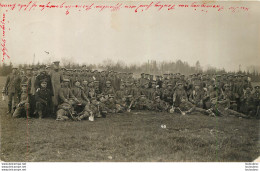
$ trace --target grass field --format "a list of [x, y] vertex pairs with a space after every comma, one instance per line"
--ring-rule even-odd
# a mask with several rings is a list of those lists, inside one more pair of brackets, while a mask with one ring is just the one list
[[[150, 112], [135, 112], [119, 114], [112, 114], [103, 119], [98, 119], [93, 122], [86, 121], [76, 122], [71, 121], [63, 122], [58, 122], [50, 118], [42, 119], [44, 120], [32, 119], [28, 120], [24, 118], [13, 119], [11, 116], [6, 114], [7, 108], [7, 102], [0, 101], [1, 131], [1, 160], [6, 161], [32, 161], [30, 162], [46, 161], [131, 161], [211, 161], [215, 162], [220, 161], [252, 161], [259, 156], [259, 120], [247, 119], [242, 119], [231, 117], [219, 117], [215, 118], [204, 116], [199, 113], [187, 116], [183, 116], [176, 114]], [[0, 88], [3, 86], [4, 78], [0, 78]], [[161, 125], [166, 125], [166, 128], [162, 128]]]

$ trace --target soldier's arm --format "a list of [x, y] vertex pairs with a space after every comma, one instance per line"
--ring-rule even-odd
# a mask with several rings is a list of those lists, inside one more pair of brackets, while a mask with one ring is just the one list
[[7, 88], [9, 84], [10, 80], [10, 76], [8, 76], [6, 81], [4, 89], [7, 90]]
[[70, 88], [69, 90], [69, 97], [75, 99], [77, 99], [72, 92]]
[[82, 95], [83, 99], [89, 102], [89, 100], [87, 96], [86, 95], [82, 89]]
[[63, 90], [61, 89], [60, 88], [59, 95], [60, 99], [64, 102], [68, 100], [68, 98], [67, 100], [64, 96]]

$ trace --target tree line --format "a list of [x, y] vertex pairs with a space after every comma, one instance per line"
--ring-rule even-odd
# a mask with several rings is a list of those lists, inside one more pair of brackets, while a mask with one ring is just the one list
[[[87, 69], [109, 70], [113, 70], [119, 72], [133, 72], [134, 74], [147, 73], [155, 75], [161, 75], [164, 73], [180, 73], [186, 75], [197, 73], [212, 74], [221, 74], [225, 73], [242, 74], [247, 74], [251, 79], [251, 80], [256, 82], [260, 81], [260, 75], [258, 69], [251, 69], [246, 71], [230, 72], [226, 72], [224, 68], [222, 69], [218, 69], [214, 67], [209, 67], [203, 70], [198, 60], [194, 66], [192, 66], [187, 62], [179, 60], [168, 62], [158, 62], [154, 60], [149, 60], [146, 62], [138, 65], [136, 64], [132, 64], [128, 65], [121, 61], [114, 62], [112, 59], [108, 59], [99, 64], [85, 64]], [[10, 62], [9, 64], [3, 63], [0, 66], [0, 76], [7, 76], [12, 71], [13, 64]], [[80, 65], [65, 59], [61, 59], [62, 66], [66, 68], [80, 68], [83, 64]], [[33, 65], [27, 64], [22, 64], [18, 65], [18, 69], [24, 69], [28, 67], [38, 67], [43, 64], [38, 62], [38, 63]], [[48, 61], [45, 65], [52, 65]]]

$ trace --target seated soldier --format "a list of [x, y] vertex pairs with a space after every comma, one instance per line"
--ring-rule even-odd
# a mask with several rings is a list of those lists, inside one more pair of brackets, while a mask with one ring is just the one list
[[68, 103], [72, 105], [73, 105], [77, 102], [78, 102], [76, 97], [73, 94], [70, 88], [69, 89], [69, 84], [70, 80], [68, 79], [64, 79], [63, 82], [63, 87], [60, 88], [59, 93], [59, 97], [61, 101], [61, 103]]
[[197, 107], [202, 108], [203, 108], [203, 101], [205, 94], [204, 90], [201, 89], [200, 84], [198, 84], [198, 83], [194, 85], [194, 89], [190, 95], [189, 100], [189, 101]]
[[88, 97], [89, 92], [88, 81], [84, 80], [82, 84], [82, 89], [87, 97]]
[[175, 107], [177, 107], [174, 109], [178, 109], [180, 111], [182, 115], [188, 114], [194, 112], [198, 112], [207, 115], [211, 114], [210, 113], [204, 109], [200, 108], [188, 101], [188, 98], [186, 92], [183, 87], [183, 85], [180, 81], [178, 84], [177, 82], [177, 87], [173, 96], [173, 102]]
[[[212, 112], [216, 115], [221, 116], [227, 116], [232, 115], [238, 117], [247, 118], [249, 117], [245, 115], [234, 110], [230, 109], [230, 101], [232, 100], [228, 99], [231, 97], [221, 94], [223, 95], [218, 96], [212, 100], [211, 99], [212, 107], [208, 110], [206, 111], [211, 112]], [[218, 87], [215, 88], [218, 89]], [[218, 91], [217, 89], [216, 91]]]
[[152, 110], [152, 103], [148, 98], [147, 99], [145, 95], [141, 95], [137, 100], [135, 106], [136, 109], [139, 110]]
[[112, 86], [111, 85], [111, 81], [106, 81], [106, 86], [103, 90], [103, 94], [106, 96], [104, 97], [108, 99], [108, 95], [110, 94], [114, 95], [115, 93], [115, 92]]
[[80, 82], [78, 81], [76, 81], [75, 84], [76, 85], [72, 88], [71, 89], [72, 93], [75, 97], [77, 99], [76, 104], [78, 105], [82, 105], [84, 107], [88, 102], [89, 104], [89, 101], [86, 95], [82, 89], [84, 89], [80, 86]]
[[74, 110], [74, 107], [69, 103], [65, 102], [63, 103], [59, 105], [58, 104], [57, 116], [56, 121], [62, 121], [69, 120], [71, 118], [72, 120], [76, 120], [76, 121], [80, 120], [77, 114]]
[[254, 104], [254, 100], [253, 96], [251, 92], [251, 88], [249, 87], [247, 87], [244, 93], [240, 99], [241, 101], [240, 100], [241, 104], [241, 109], [240, 107], [241, 112], [247, 115], [252, 116], [253, 116], [256, 111], [255, 110]]
[[24, 83], [20, 86], [22, 86], [21, 90], [22, 90], [21, 94], [20, 101], [16, 107], [14, 113], [13, 112], [13, 117], [18, 118], [16, 117], [24, 116], [26, 113], [26, 117], [29, 118], [30, 118], [29, 115], [29, 100], [28, 96], [27, 87], [28, 85], [25, 83]]
[[79, 115], [79, 119], [81, 120], [86, 119], [90, 117], [96, 118], [95, 117], [99, 118], [102, 117], [100, 111], [99, 107], [99, 103], [95, 97], [92, 97], [90, 103], [86, 104], [86, 105], [84, 109]]
[[35, 95], [36, 105], [36, 111], [34, 112], [38, 113], [39, 117], [40, 120], [44, 115], [45, 117], [50, 111], [50, 105], [52, 93], [51, 92], [48, 88], [47, 90], [47, 82], [44, 80], [42, 80], [41, 83], [41, 88], [39, 88]]
[[106, 103], [105, 103], [108, 110], [108, 113], [117, 113], [118, 111], [115, 100], [114, 101], [114, 97], [111, 93], [110, 95], [109, 93], [108, 98], [106, 101]]
[[173, 105], [173, 93], [174, 95], [172, 84], [169, 83], [167, 86], [167, 88], [163, 91], [162, 98], [163, 100], [171, 105]]
[[234, 94], [233, 92], [232, 94], [231, 88], [229, 84], [224, 84], [222, 93], [221, 97], [226, 99], [230, 99], [229, 100], [230, 107], [229, 108], [233, 110], [237, 111], [237, 107], [236, 100]]
[[99, 110], [103, 118], [104, 117], [105, 118], [108, 112], [108, 108], [106, 107], [105, 102], [108, 100], [106, 99], [105, 98], [103, 94], [99, 94], [101, 95], [98, 95], [99, 105]]
[[159, 112], [163, 112], [163, 111], [167, 112], [169, 109], [170, 105], [166, 102], [164, 102], [164, 101], [160, 99], [160, 96], [156, 96], [154, 102], [152, 106], [154, 111]]

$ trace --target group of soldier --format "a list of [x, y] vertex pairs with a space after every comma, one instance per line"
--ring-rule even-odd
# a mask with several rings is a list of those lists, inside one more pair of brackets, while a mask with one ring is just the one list
[[43, 65], [39, 67], [27, 68], [23, 70], [13, 67], [12, 72], [7, 78], [5, 86], [3, 88], [3, 95], [8, 95], [8, 112], [14, 117], [37, 117], [41, 118], [51, 116], [56, 118], [56, 120], [82, 120], [87, 119], [92, 121], [96, 118], [106, 117], [108, 114], [129, 112], [132, 110], [146, 110], [160, 112], [179, 113], [183, 115], [196, 113], [211, 116], [235, 116], [241, 118], [259, 118], [259, 86], [252, 86], [250, 79], [247, 75], [235, 74], [228, 74], [214, 75], [198, 73], [186, 76], [179, 73], [170, 73], [156, 76], [149, 74], [142, 73], [140, 78], [135, 78], [132, 73], [118, 72], [110, 70], [100, 71], [87, 69], [85, 65], [77, 69], [67, 69], [59, 66], [59, 61], [55, 61], [52, 66], [47, 66]]

